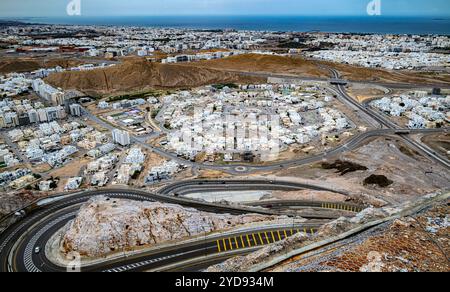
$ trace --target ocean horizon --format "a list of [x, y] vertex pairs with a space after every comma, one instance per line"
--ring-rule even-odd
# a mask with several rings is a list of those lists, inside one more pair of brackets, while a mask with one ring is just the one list
[[64, 17], [22, 17], [13, 19], [31, 23], [77, 25], [133, 26], [140, 27], [175, 28], [198, 29], [230, 29], [243, 30], [305, 32], [315, 31], [337, 33], [365, 33], [388, 34], [429, 34], [450, 35], [450, 17], [446, 16], [442, 17], [380, 16], [103, 16], [99, 17], [87, 16], [66, 16]]

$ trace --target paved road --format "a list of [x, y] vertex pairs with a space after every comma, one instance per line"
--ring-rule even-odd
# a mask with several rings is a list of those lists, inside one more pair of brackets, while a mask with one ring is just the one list
[[[357, 107], [359, 111], [371, 117], [383, 126], [389, 130], [393, 130], [397, 132], [405, 131], [409, 131], [411, 133], [419, 133], [446, 132], [449, 130], [447, 128], [441, 129], [407, 130], [403, 130], [396, 124], [379, 112], [368, 107], [367, 105], [361, 104], [353, 99], [351, 96], [349, 96], [345, 90], [345, 87], [341, 85], [336, 85], [337, 89], [340, 94], [340, 96]], [[450, 169], [450, 162], [446, 158], [442, 156], [432, 149], [423, 143], [418, 142], [407, 136], [407, 135], [402, 134], [398, 135], [406, 144], [424, 154], [431, 159], [445, 167]]]
[[[21, 271], [36, 272], [43, 271], [47, 272], [66, 271], [65, 267], [60, 267], [52, 263], [46, 256], [45, 252], [34, 253], [36, 247], [44, 248], [46, 244], [55, 233], [75, 217], [80, 205], [93, 196], [103, 194], [113, 199], [118, 198], [124, 198], [132, 200], [147, 201], [161, 200], [161, 196], [140, 191], [128, 190], [103, 190], [87, 192], [62, 199], [32, 212], [22, 220], [13, 225], [0, 235], [0, 271]], [[323, 220], [310, 223], [294, 223], [282, 226], [270, 226], [243, 231], [236, 234], [224, 233], [212, 238], [201, 238], [190, 243], [177, 245], [156, 251], [134, 256], [125, 257], [82, 269], [84, 271], [110, 271], [114, 272], [133, 271], [140, 271], [157, 268], [162, 266], [217, 253], [228, 251], [226, 256], [230, 257], [234, 255], [233, 250], [237, 253], [242, 253], [242, 250], [258, 248], [266, 244], [285, 238], [289, 234], [305, 230], [313, 232], [325, 222]], [[202, 208], [200, 203], [199, 208], [210, 212], [215, 207], [210, 204], [206, 204]], [[217, 206], [216, 212], [224, 212], [223, 206]], [[249, 211], [234, 210], [235, 213], [244, 213]], [[171, 199], [167, 198], [167, 202], [173, 202], [176, 198]], [[240, 240], [241, 236], [245, 239], [244, 243]], [[250, 241], [246, 240], [248, 235]], [[257, 240], [252, 239], [256, 236]], [[279, 232], [282, 236], [278, 236]]]
[[[342, 153], [356, 149], [363, 144], [369, 139], [375, 137], [396, 135], [396, 133], [402, 130], [413, 134], [418, 133], [436, 133], [446, 131], [449, 129], [400, 129], [396, 128], [382, 129], [376, 129], [359, 134], [349, 139], [346, 143], [335, 148], [329, 151], [304, 158], [294, 159], [286, 161], [274, 163], [270, 163], [263, 165], [238, 164], [226, 165], [219, 165], [204, 163], [197, 163], [179, 157], [175, 154], [151, 145], [147, 143], [147, 139], [131, 136], [131, 140], [146, 149], [150, 150], [159, 155], [167, 159], [201, 170], [213, 170], [222, 171], [234, 175], [246, 175], [263, 171], [272, 171], [289, 167], [305, 165], [322, 161], [325, 159], [338, 155]], [[116, 128], [100, 119], [86, 110], [83, 112], [89, 119], [107, 129], [112, 130]], [[343, 97], [354, 105], [359, 109], [360, 104], [347, 95]], [[369, 114], [365, 114], [373, 119]], [[378, 124], [382, 123], [377, 120]], [[345, 94], [345, 92], [340, 94]]]
[[347, 192], [339, 190], [327, 188], [315, 185], [292, 182], [287, 181], [275, 180], [248, 179], [244, 180], [240, 180], [189, 180], [172, 183], [158, 190], [158, 193], [165, 195], [174, 195], [185, 196], [185, 195], [197, 192], [226, 191], [266, 190], [270, 190], [293, 191], [309, 189], [309, 190], [326, 191], [339, 193], [347, 196]]
[[[124, 198], [133, 200], [148, 201], [156, 200], [171, 203], [176, 203], [212, 212], [227, 212], [235, 214], [249, 213], [249, 209], [242, 207], [237, 207], [205, 203], [182, 198], [131, 190], [102, 190], [83, 193], [75, 197], [68, 197], [32, 211], [24, 218], [13, 225], [0, 235], [0, 270], [7, 271], [59, 271], [66, 269], [54, 265], [45, 256], [44, 252], [36, 254], [33, 249], [37, 246], [43, 247], [52, 235], [74, 217], [80, 205], [93, 196], [101, 194], [107, 195], [112, 198]], [[224, 234], [214, 239], [205, 239], [184, 245], [180, 244], [160, 251], [132, 257], [127, 257], [84, 269], [86, 271], [111, 271], [116, 272], [155, 269], [194, 258], [228, 251], [227, 257], [233, 255], [232, 251], [240, 254], [244, 248], [250, 250], [268, 243], [285, 238], [290, 233], [311, 229], [315, 229], [321, 224], [316, 222], [299, 226], [295, 224], [291, 227], [268, 227], [262, 230], [254, 230], [232, 235]], [[142, 138], [132, 137], [133, 141], [163, 156], [200, 169], [222, 170], [234, 174], [246, 174], [258, 171], [273, 170], [286, 167], [312, 163], [357, 148], [367, 139], [380, 136], [397, 135], [409, 145], [441, 164], [448, 167], [448, 161], [440, 156], [423, 144], [411, 139], [407, 134], [442, 132], [448, 129], [422, 130], [401, 129], [382, 115], [358, 103], [347, 94], [343, 86], [337, 85], [336, 89], [340, 98], [353, 106], [362, 114], [380, 124], [382, 128], [357, 135], [349, 140], [344, 144], [330, 151], [310, 157], [267, 165], [259, 166], [240, 165], [224, 166], [194, 163], [177, 157], [177, 156], [147, 144]], [[111, 130], [115, 128], [106, 123], [85, 110], [84, 113], [92, 120]], [[258, 188], [269, 186], [260, 182], [246, 181]], [[278, 187], [284, 189], [301, 188], [302, 186], [283, 185]], [[192, 191], [193, 185], [184, 187], [181, 181], [181, 187], [174, 187], [182, 192], [184, 188], [189, 187]], [[256, 209], [258, 213], [266, 214], [273, 213], [263, 209]], [[214, 182], [211, 186], [219, 189], [223, 187]], [[333, 73], [335, 78], [340, 78], [337, 71]], [[234, 187], [240, 187], [238, 182]]]
[[[426, 83], [422, 84], [402, 83], [377, 82], [373, 81], [363, 81], [349, 80], [350, 83], [356, 84], [371, 85], [380, 86], [388, 88], [402, 89], [425, 88], [435, 88], [450, 89], [450, 85], [446, 84], [438, 83]], [[319, 82], [327, 82], [331, 79], [327, 78], [309, 77], [303, 77], [295, 75], [280, 74], [260, 72], [247, 72], [231, 70], [225, 70], [232, 73], [240, 74], [246, 76], [251, 76], [267, 78], [276, 78], [296, 80], [304, 81]], [[330, 67], [322, 65], [322, 67], [326, 67], [330, 70], [332, 78], [340, 78], [340, 73], [336, 70]], [[338, 73], [337, 75], [334, 73]]]

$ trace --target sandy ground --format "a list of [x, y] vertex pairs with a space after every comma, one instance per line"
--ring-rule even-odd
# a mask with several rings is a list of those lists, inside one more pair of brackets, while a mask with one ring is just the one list
[[360, 84], [352, 84], [349, 88], [349, 95], [351, 96], [360, 102], [362, 102], [375, 98], [381, 98], [387, 94], [388, 93], [387, 89], [386, 89], [379, 87], [371, 86], [367, 86]]
[[[450, 172], [424, 157], [412, 152], [405, 151], [405, 146], [393, 139], [385, 138], [379, 138], [358, 149], [335, 158], [341, 160], [354, 162], [369, 168], [365, 171], [359, 171], [348, 173], [344, 175], [337, 174], [335, 170], [323, 170], [320, 164], [316, 164], [299, 167], [294, 167], [273, 174], [278, 177], [282, 177], [305, 180], [326, 186], [348, 191], [354, 197], [363, 197], [370, 198], [396, 204], [430, 192], [446, 188], [450, 188]], [[381, 174], [394, 181], [394, 183], [386, 188], [369, 185], [363, 185], [364, 179], [373, 174]]]
[[204, 200], [208, 202], [216, 202], [225, 201], [237, 203], [244, 202], [252, 202], [261, 200], [264, 196], [270, 196], [270, 192], [266, 191], [232, 191], [228, 192], [214, 192], [196, 193], [192, 193], [185, 196], [193, 199], [200, 199]]
[[281, 191], [276, 191], [272, 192], [273, 198], [281, 200], [298, 200], [317, 201], [338, 202], [342, 202], [347, 201], [348, 197], [344, 195], [336, 193], [323, 191], [302, 190], [300, 191], [287, 192]]
[[422, 141], [428, 145], [439, 153], [446, 157], [450, 159], [450, 134], [446, 133], [444, 134], [435, 134], [426, 136], [422, 138]]

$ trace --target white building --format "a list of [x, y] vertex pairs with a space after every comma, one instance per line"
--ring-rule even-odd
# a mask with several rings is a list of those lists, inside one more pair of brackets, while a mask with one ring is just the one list
[[128, 132], [117, 129], [116, 129], [112, 131], [112, 134], [113, 142], [118, 144], [122, 146], [126, 146], [131, 144], [130, 140], [130, 136]]
[[78, 117], [82, 115], [81, 108], [82, 107], [78, 104], [73, 104], [69, 106], [70, 112], [71, 115], [74, 116], [78, 116]]

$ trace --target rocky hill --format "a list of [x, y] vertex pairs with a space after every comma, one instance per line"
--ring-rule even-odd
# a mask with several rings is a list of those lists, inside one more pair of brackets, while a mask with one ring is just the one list
[[67, 225], [61, 242], [61, 252], [67, 253], [76, 251], [83, 256], [93, 257], [105, 255], [112, 252], [142, 246], [149, 246], [165, 242], [173, 241], [219, 230], [224, 230], [250, 223], [270, 221], [277, 219], [277, 217], [252, 214], [247, 215], [235, 216], [224, 214], [215, 214], [184, 208], [178, 205], [164, 204], [157, 202], [141, 202], [126, 200], [118, 200], [100, 196], [92, 199], [82, 206], [76, 218]]
[[75, 89], [86, 92], [108, 93], [113, 92], [142, 89], [147, 88], [178, 88], [193, 87], [217, 83], [254, 82], [262, 81], [260, 79], [240, 76], [239, 74], [224, 72], [218, 70], [171, 64], [152, 63], [142, 59], [131, 59], [123, 61], [124, 63], [110, 68], [79, 72], [67, 72], [52, 74], [46, 80], [52, 85], [66, 89]]
[[297, 57], [295, 58], [279, 56], [256, 54], [244, 54], [226, 58], [192, 63], [191, 66], [195, 66], [203, 68], [209, 68], [221, 70], [239, 71], [246, 72], [253, 72], [274, 73], [286, 75], [297, 75], [307, 77], [312, 77], [325, 78], [329, 77], [329, 71], [318, 66], [316, 62]]
[[84, 63], [83, 61], [72, 59], [54, 58], [50, 59], [40, 58], [30, 58], [5, 58], [0, 61], [0, 74], [5, 74], [15, 72], [28, 72], [36, 70], [43, 68], [53, 68], [59, 66], [65, 68], [77, 66]]

